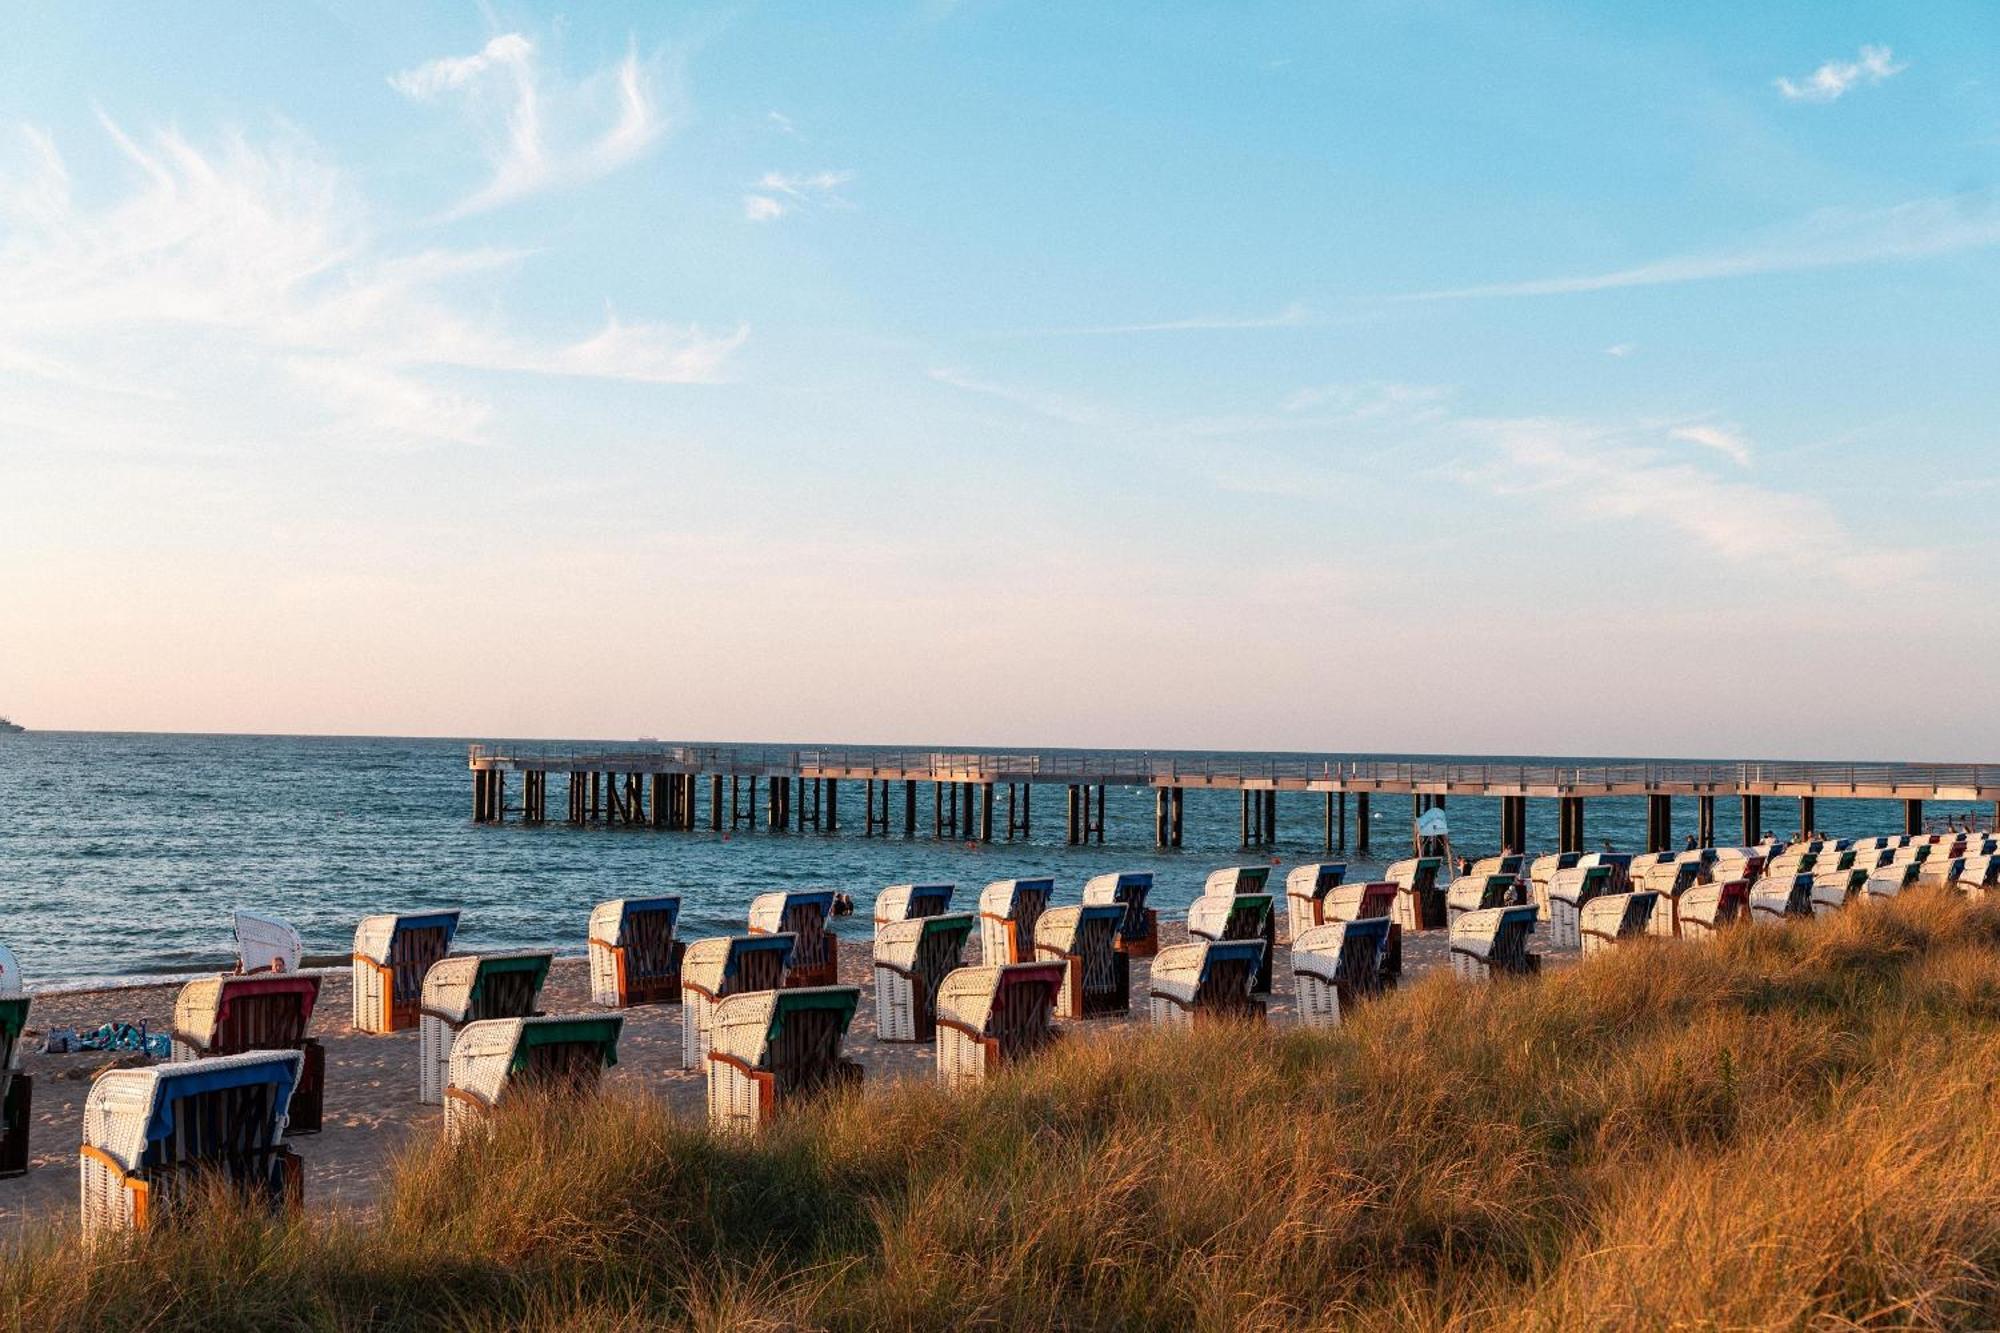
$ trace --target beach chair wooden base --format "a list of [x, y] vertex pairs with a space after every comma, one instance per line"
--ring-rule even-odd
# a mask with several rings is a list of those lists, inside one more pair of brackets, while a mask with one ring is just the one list
[[9, 1080], [4, 1100], [0, 1100], [0, 1179], [18, 1176], [27, 1172], [30, 1128], [32, 1121], [33, 1077], [16, 1072]]
[[290, 1146], [279, 1146], [225, 1169], [210, 1161], [188, 1166], [156, 1166], [128, 1172], [102, 1150], [86, 1144], [81, 1150], [86, 1213], [93, 1198], [101, 1204], [92, 1221], [99, 1228], [145, 1231], [170, 1222], [180, 1207], [207, 1194], [217, 1183], [245, 1204], [263, 1207], [274, 1213], [299, 1211], [303, 1206], [303, 1161]]
[[1117, 945], [1117, 950], [1127, 958], [1139, 958], [1150, 959], [1159, 952], [1159, 920], [1157, 911], [1149, 908], [1144, 912], [1145, 930], [1141, 934], [1122, 934]]

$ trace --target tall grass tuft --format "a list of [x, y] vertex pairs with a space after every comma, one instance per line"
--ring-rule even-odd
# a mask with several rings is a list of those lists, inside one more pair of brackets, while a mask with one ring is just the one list
[[1821, 921], [1735, 931], [1702, 946], [1647, 941], [1535, 979], [1470, 988], [1437, 975], [1357, 1012], [1335, 1033], [1219, 1028], [1076, 1042], [969, 1095], [904, 1085], [797, 1110], [759, 1141], [717, 1139], [646, 1098], [607, 1095], [583, 1109], [524, 1097], [497, 1118], [491, 1138], [417, 1142], [394, 1163], [378, 1217], [265, 1221], [216, 1200], [183, 1229], [81, 1253], [72, 1233], [42, 1232], [0, 1263], [0, 1311], [24, 1328], [213, 1327], [867, 1328], [981, 1325], [1016, 1328], [1785, 1328], [2000, 1327], [2000, 907], [1921, 891]]

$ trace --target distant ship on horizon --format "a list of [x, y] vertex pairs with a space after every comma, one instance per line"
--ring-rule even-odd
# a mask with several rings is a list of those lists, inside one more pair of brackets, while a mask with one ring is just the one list
[[17, 734], [26, 732], [25, 727], [4, 716], [0, 716], [0, 734]]

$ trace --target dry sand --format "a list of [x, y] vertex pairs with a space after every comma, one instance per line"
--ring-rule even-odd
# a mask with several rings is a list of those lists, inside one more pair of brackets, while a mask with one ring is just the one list
[[[439, 1128], [443, 1109], [417, 1102], [417, 1031], [382, 1036], [356, 1033], [350, 1025], [350, 981], [344, 973], [324, 978], [312, 1033], [327, 1048], [324, 1130], [290, 1140], [305, 1160], [308, 1207], [368, 1208], [392, 1153], [412, 1137]], [[178, 982], [36, 995], [22, 1042], [24, 1072], [35, 1076], [30, 1172], [0, 1183], [0, 1235], [15, 1232], [30, 1219], [75, 1216], [84, 1102], [94, 1075], [120, 1058], [106, 1053], [41, 1055], [41, 1035], [53, 1027], [93, 1030], [107, 1021], [146, 1022], [149, 1031], [169, 1032]], [[706, 1114], [703, 1074], [680, 1069], [682, 1009], [670, 1004], [625, 1010], [618, 1065], [606, 1074], [611, 1085], [649, 1088], [691, 1119]], [[933, 1048], [928, 1044], [889, 1043], [877, 1040], [867, 920], [858, 916], [835, 924], [841, 936], [840, 980], [864, 991], [847, 1043], [848, 1054], [864, 1065], [869, 1082], [933, 1076]], [[540, 1006], [547, 1013], [592, 1012], [586, 960], [562, 957], [553, 966]], [[1144, 996], [1148, 967], [1142, 960], [1133, 966], [1131, 1015], [1064, 1025], [1085, 1039], [1106, 1041], [1145, 1018]], [[1405, 977], [1444, 965], [1447, 947], [1442, 931], [1405, 938]], [[1292, 1022], [1288, 951], [1281, 945], [1274, 961], [1271, 1022]], [[1185, 925], [1162, 922], [1162, 945], [1185, 941]]]

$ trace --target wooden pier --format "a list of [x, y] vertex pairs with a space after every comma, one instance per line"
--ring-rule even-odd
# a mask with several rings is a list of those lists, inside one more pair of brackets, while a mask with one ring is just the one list
[[[1516, 764], [1324, 758], [1095, 756], [1064, 752], [977, 753], [824, 749], [779, 750], [672, 745], [566, 754], [476, 743], [469, 749], [475, 823], [547, 823], [549, 775], [565, 777], [567, 823], [716, 831], [763, 827], [773, 832], [838, 832], [842, 784], [862, 797], [861, 836], [917, 837], [921, 806], [929, 805], [928, 834], [938, 840], [989, 842], [1031, 835], [1035, 788], [1064, 788], [1064, 837], [1071, 846], [1106, 841], [1105, 789], [1148, 788], [1154, 792], [1153, 842], [1160, 847], [1181, 846], [1185, 792], [1192, 788], [1240, 793], [1242, 846], [1250, 849], [1275, 843], [1280, 793], [1315, 794], [1323, 803], [1323, 840], [1327, 851], [1347, 851], [1352, 807], [1352, 848], [1369, 852], [1371, 799], [1409, 795], [1413, 816], [1454, 796], [1498, 799], [1503, 846], [1526, 850], [1528, 800], [1557, 801], [1559, 851], [1585, 851], [1585, 802], [1593, 797], [1647, 797], [1647, 850], [1668, 848], [1674, 799], [1692, 799], [1698, 807], [1698, 840], [1708, 846], [1718, 841], [1717, 800], [1733, 802], [1741, 842], [1755, 842], [1764, 830], [1764, 799], [1796, 799], [1799, 832], [1814, 830], [1819, 800], [1858, 799], [1901, 801], [1905, 833], [1923, 832], [1925, 801], [1992, 803], [1992, 819], [2000, 826], [2000, 765], [1844, 764], [1787, 762], [1563, 764]], [[520, 777], [518, 803], [509, 805], [509, 775]]]

